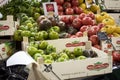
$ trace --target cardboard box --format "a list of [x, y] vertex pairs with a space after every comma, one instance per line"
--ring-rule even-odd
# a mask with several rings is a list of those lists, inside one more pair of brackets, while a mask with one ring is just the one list
[[7, 16], [7, 20], [0, 20], [0, 36], [9, 36], [14, 35], [15, 28], [16, 24], [15, 26], [15, 20], [14, 22], [13, 17], [14, 16], [11, 15]]
[[15, 52], [15, 42], [11, 41], [3, 41], [5, 42], [0, 42], [0, 60], [2, 60], [6, 59], [10, 56]]
[[78, 46], [76, 47], [81, 47], [83, 49], [91, 49], [97, 53], [98, 57], [94, 58], [88, 58], [84, 60], [71, 60], [63, 62], [55, 62], [51, 64], [45, 66], [42, 62], [42, 59], [38, 59], [38, 63], [40, 63], [40, 69], [44, 75], [48, 77], [49, 79], [50, 80], [60, 80], [69, 79], [83, 77], [98, 75], [103, 74], [111, 73], [112, 71], [112, 58], [111, 54], [107, 54], [104, 52], [95, 48], [91, 47], [90, 41], [88, 41], [88, 39], [84, 37], [80, 37], [82, 38], [74, 38], [66, 39], [52, 40], [48, 40], [48, 43], [51, 44], [56, 47], [58, 52], [61, 51], [61, 50], [66, 48], [70, 50], [73, 50], [74, 47], [66, 47], [65, 45], [68, 43], [70, 43], [74, 41], [85, 42], [86, 42], [86, 46]]
[[120, 4], [119, 6], [120, 0], [102, 0], [102, 2], [106, 7], [106, 9], [111, 10], [120, 10]]
[[[113, 51], [115, 49], [115, 50], [120, 50], [120, 37], [113, 37], [111, 38], [111, 43], [108, 43], [105, 39], [104, 41], [101, 41], [101, 46], [102, 46], [102, 49], [104, 52], [105, 50], [109, 50], [109, 49]], [[112, 43], [112, 44], [111, 44]]]

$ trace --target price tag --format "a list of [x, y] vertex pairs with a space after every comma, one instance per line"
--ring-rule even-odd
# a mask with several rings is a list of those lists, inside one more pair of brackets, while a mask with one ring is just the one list
[[58, 15], [58, 11], [57, 4], [56, 2], [45, 2], [44, 4], [43, 2], [43, 7], [45, 16], [55, 16], [53, 15], [57, 16]]

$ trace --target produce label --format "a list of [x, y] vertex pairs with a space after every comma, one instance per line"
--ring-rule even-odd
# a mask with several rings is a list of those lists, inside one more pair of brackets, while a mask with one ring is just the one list
[[0, 31], [8, 30], [9, 28], [9, 26], [8, 25], [4, 25], [0, 24]]
[[45, 2], [47, 3], [43, 3], [43, 7], [45, 16], [53, 16], [53, 15], [57, 16], [58, 15], [58, 11], [56, 2]]
[[[84, 44], [88, 41], [88, 37], [81, 37], [77, 38], [73, 38], [69, 39], [70, 38], [65, 39], [51, 40], [47, 40], [48, 43], [56, 47], [57, 52], [60, 52], [62, 50], [66, 49], [66, 48], [72, 51], [75, 47], [79, 47], [83, 49], [85, 49], [85, 45], [87, 44]], [[60, 42], [60, 43], [59, 44], [59, 42]]]
[[81, 46], [85, 46], [85, 42], [74, 41], [70, 43], [66, 43], [65, 46], [68, 47], [76, 47]]
[[95, 63], [92, 65], [88, 65], [87, 68], [89, 70], [97, 70], [98, 71], [106, 68], [109, 67], [109, 63], [95, 62], [97, 63]]

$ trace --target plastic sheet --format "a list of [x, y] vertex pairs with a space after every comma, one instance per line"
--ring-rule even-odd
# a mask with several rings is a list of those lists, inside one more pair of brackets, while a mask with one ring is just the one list
[[2, 61], [0, 61], [0, 80], [27, 80], [28, 76], [29, 72], [28, 74], [29, 71], [26, 67], [25, 65], [16, 65], [8, 67], [6, 67], [6, 60]]

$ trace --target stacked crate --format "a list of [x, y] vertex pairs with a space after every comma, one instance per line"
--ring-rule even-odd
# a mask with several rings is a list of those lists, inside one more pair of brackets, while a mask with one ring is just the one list
[[13, 55], [13, 52], [15, 48], [15, 44], [13, 40], [13, 37], [15, 29], [16, 23], [13, 19], [13, 16], [9, 15], [8, 17], [7, 15], [7, 20], [0, 20], [0, 60], [1, 60], [8, 58], [12, 53]]

